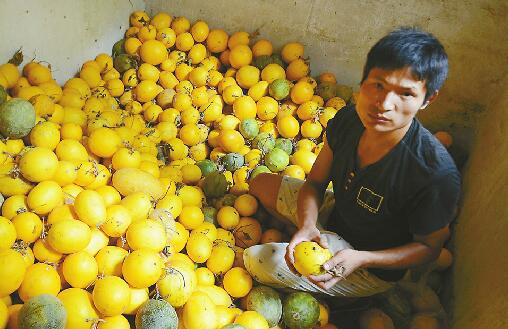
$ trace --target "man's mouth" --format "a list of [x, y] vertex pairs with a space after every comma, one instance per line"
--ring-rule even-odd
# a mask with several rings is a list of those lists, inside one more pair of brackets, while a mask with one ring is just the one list
[[390, 121], [389, 119], [383, 116], [379, 115], [372, 114], [368, 114], [368, 115], [372, 120], [381, 122], [385, 122]]

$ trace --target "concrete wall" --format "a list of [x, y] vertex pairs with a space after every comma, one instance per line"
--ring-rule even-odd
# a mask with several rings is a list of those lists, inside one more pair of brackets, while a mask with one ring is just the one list
[[508, 77], [500, 82], [504, 87], [487, 107], [489, 115], [483, 118], [479, 125], [479, 132], [475, 141], [464, 179], [464, 195], [463, 208], [456, 228], [454, 240], [456, 255], [453, 271], [453, 297], [451, 302], [455, 328], [465, 329], [482, 328], [497, 329], [508, 328], [508, 319], [506, 315], [508, 308], [508, 258], [505, 254], [508, 243], [508, 209], [507, 205], [508, 185], [508, 141], [506, 137], [508, 130]]
[[147, 11], [152, 14], [164, 10], [173, 15], [186, 17], [192, 21], [203, 18], [212, 28], [222, 28], [231, 33], [240, 30], [251, 32], [259, 30], [261, 38], [268, 38], [278, 47], [289, 41], [299, 40], [306, 45], [306, 54], [311, 60], [312, 74], [318, 74], [324, 71], [333, 71], [342, 83], [358, 85], [366, 53], [379, 38], [395, 27], [403, 25], [419, 26], [435, 34], [444, 44], [450, 56], [450, 76], [440, 98], [433, 106], [421, 113], [420, 118], [433, 130], [442, 129], [451, 130], [461, 148], [468, 149], [472, 141], [477, 117], [484, 112], [489, 99], [495, 95], [500, 86], [500, 78], [508, 73], [508, 42], [502, 42], [508, 33], [508, 3], [504, 0], [425, 0], [388, 1], [366, 0], [296, 0], [292, 1], [242, 0], [219, 0], [213, 1], [191, 0], [146, 0]]
[[129, 24], [129, 14], [136, 9], [144, 9], [145, 5], [143, 0], [110, 0], [106, 1], [94, 0], [0, 0], [0, 39], [2, 43], [0, 50], [0, 64], [8, 61], [15, 52], [21, 47], [25, 57], [25, 63], [34, 58], [38, 61], [45, 61], [51, 64], [52, 72], [57, 81], [62, 84], [76, 73], [84, 61], [95, 58], [101, 52], [111, 53], [111, 46], [122, 37]]

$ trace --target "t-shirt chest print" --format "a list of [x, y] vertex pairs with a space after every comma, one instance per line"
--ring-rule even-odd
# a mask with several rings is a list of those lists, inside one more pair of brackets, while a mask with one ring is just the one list
[[384, 197], [370, 189], [364, 186], [361, 186], [358, 192], [356, 199], [357, 204], [363, 207], [372, 213], [377, 214], [380, 208], [383, 201]]
[[357, 188], [353, 182], [355, 178], [355, 173], [351, 171], [347, 176], [344, 186], [344, 193], [356, 194], [351, 196], [356, 199], [356, 204], [374, 214], [378, 213], [381, 207], [384, 197], [371, 186], [361, 185]]

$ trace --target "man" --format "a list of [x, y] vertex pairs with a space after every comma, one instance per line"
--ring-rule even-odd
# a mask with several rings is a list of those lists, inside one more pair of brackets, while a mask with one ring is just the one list
[[[446, 52], [438, 40], [430, 34], [413, 28], [402, 28], [390, 33], [377, 42], [368, 53], [356, 104], [341, 109], [327, 125], [324, 146], [305, 182], [277, 175], [261, 174], [251, 181], [250, 190], [273, 215], [291, 220], [298, 228], [287, 247], [283, 244], [270, 244], [251, 247], [245, 251], [244, 258], [247, 268], [255, 278], [266, 284], [340, 296], [358, 297], [372, 295], [389, 289], [394, 281], [401, 279], [406, 270], [435, 260], [449, 235], [449, 225], [455, 216], [460, 190], [460, 175], [447, 151], [415, 117], [419, 110], [423, 110], [435, 100], [447, 75], [448, 63]], [[316, 241], [333, 252], [334, 256], [324, 264], [325, 274], [301, 278], [288, 268], [283, 257], [292, 268], [294, 261], [293, 251], [296, 245], [304, 241]], [[330, 179], [333, 183], [333, 194], [325, 191]], [[330, 232], [319, 230], [322, 224]], [[330, 216], [326, 214], [327, 209], [332, 209]]]

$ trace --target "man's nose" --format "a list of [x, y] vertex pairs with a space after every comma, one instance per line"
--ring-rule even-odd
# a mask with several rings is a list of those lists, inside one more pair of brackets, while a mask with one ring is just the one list
[[396, 99], [396, 93], [392, 91], [387, 91], [385, 92], [380, 94], [378, 100], [377, 105], [378, 109], [382, 112], [392, 111], [394, 108], [395, 103]]

